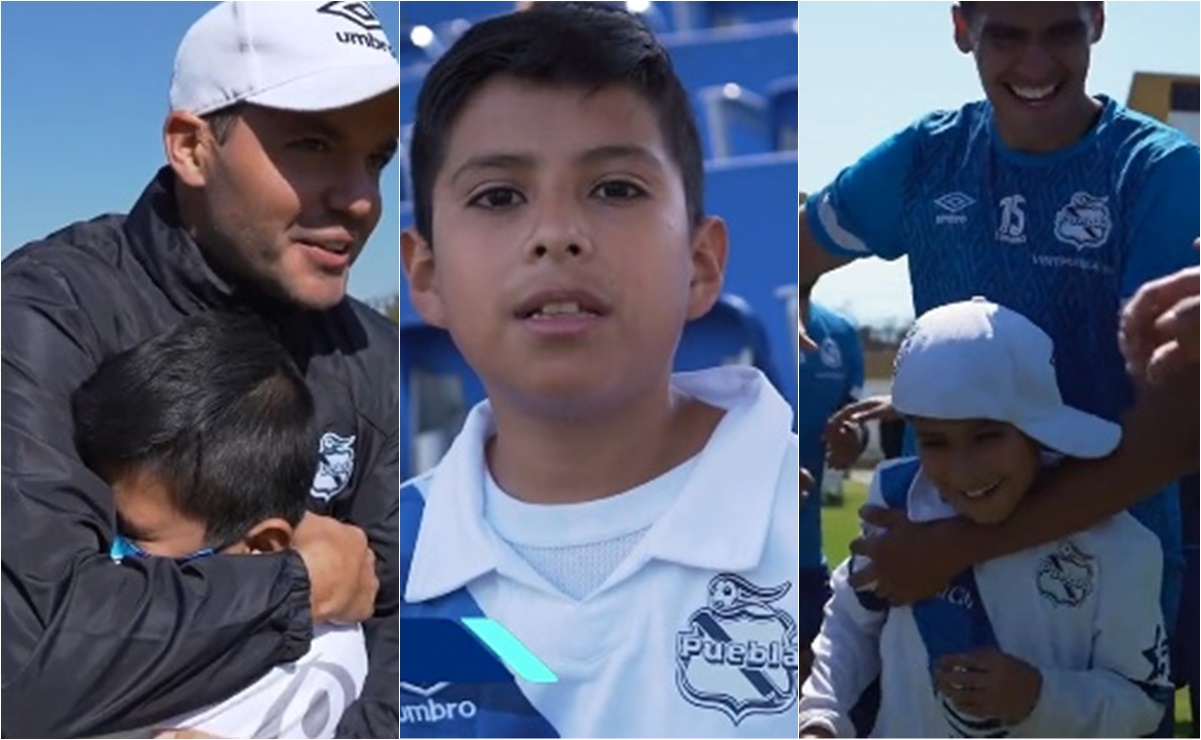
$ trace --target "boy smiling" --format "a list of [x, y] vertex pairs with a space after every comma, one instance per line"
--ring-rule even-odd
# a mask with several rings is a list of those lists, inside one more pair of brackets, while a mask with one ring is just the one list
[[[880, 676], [880, 707], [871, 737], [1139, 737], [1155, 729], [1171, 690], [1167, 668], [1167, 642], [1159, 606], [1162, 560], [1156, 536], [1125, 512], [1097, 526], [1051, 543], [992, 560], [959, 574], [937, 597], [891, 609], [871, 591], [853, 591], [847, 578], [864, 563], [849, 560], [838, 569], [821, 634], [814, 643], [815, 663], [801, 701], [802, 737], [855, 736], [848, 714], [868, 684]], [[1063, 403], [1055, 379], [1053, 342], [1040, 328], [1016, 312], [979, 298], [939, 307], [920, 317], [898, 351], [893, 389], [893, 406], [914, 425], [919, 455], [882, 464], [873, 479], [868, 502], [905, 511], [910, 521], [925, 522], [959, 515], [979, 525], [1000, 525], [1011, 516], [1042, 470], [1059, 455], [1087, 458], [1104, 457], [1119, 443], [1120, 427]]]

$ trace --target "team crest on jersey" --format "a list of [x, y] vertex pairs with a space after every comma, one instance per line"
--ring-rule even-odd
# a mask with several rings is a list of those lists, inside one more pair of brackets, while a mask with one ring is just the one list
[[825, 366], [831, 369], [839, 369], [842, 365], [842, 358], [840, 349], [837, 343], [834, 339], [827, 337], [821, 342], [819, 351], [820, 359]]
[[1087, 248], [1098, 248], [1105, 243], [1112, 229], [1112, 223], [1106, 197], [1098, 197], [1082, 192], [1077, 192], [1071, 196], [1069, 203], [1059, 210], [1055, 219], [1055, 236], [1060, 241], [1074, 246], [1078, 251]]
[[791, 590], [792, 582], [787, 582], [771, 587], [759, 586], [736, 574], [722, 573], [709, 581], [707, 604], [689, 616], [687, 630], [677, 632], [676, 683], [683, 697], [695, 706], [720, 710], [737, 725], [749, 715], [781, 713], [795, 704], [798, 692], [799, 643], [795, 619], [788, 613], [772, 605]]
[[1076, 607], [1082, 604], [1095, 589], [1096, 569], [1094, 558], [1084, 553], [1071, 542], [1067, 542], [1054, 552], [1044, 557], [1040, 562], [1037, 583], [1040, 594], [1046, 599], [1057, 605]]
[[343, 437], [332, 432], [326, 432], [319, 440], [319, 465], [311, 489], [311, 496], [328, 501], [345, 489], [353, 475], [355, 458], [354, 444], [356, 436]]

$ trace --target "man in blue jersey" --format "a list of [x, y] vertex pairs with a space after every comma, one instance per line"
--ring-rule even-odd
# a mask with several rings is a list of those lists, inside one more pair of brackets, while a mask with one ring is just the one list
[[[808, 200], [803, 212], [799, 245], [801, 285], [854, 259], [874, 255], [891, 260], [907, 254], [916, 314], [981, 293], [1033, 319], [1056, 343], [1056, 372], [1067, 403], [1116, 422], [1136, 399], [1116, 340], [1118, 309], [1143, 283], [1196, 263], [1191, 246], [1199, 221], [1198, 147], [1177, 131], [1084, 88], [1093, 44], [1101, 38], [1105, 17], [1102, 3], [1040, 3], [960, 3], [952, 9], [955, 45], [974, 58], [987, 99], [923, 117], [874, 149]], [[1012, 520], [984, 536], [963, 522], [907, 536], [904, 553], [872, 551], [875, 570], [858, 576], [879, 579], [880, 594], [901, 601], [934, 594], [956, 572], [983, 559], [1050, 540], [1099, 521], [1105, 504], [1052, 503], [1049, 499], [1087, 495], [1127, 504], [1145, 497], [1131, 512], [1160, 537], [1165, 551], [1164, 613], [1174, 616], [1179, 593], [1180, 555], [1179, 507], [1170, 481], [1179, 476], [1180, 450], [1151, 442], [1155, 427], [1145, 409], [1126, 421], [1126, 433], [1114, 461], [1083, 462], [1049, 477], [1050, 494], [1022, 506]], [[1082, 467], [1121, 465], [1095, 486], [1057, 483]], [[880, 515], [877, 522], [905, 529], [896, 519]], [[1141, 461], [1130, 450], [1165, 459]], [[1021, 509], [1039, 510], [1037, 520]]]
[[[1134, 398], [1115, 339], [1118, 307], [1142, 283], [1188, 265], [1198, 217], [1198, 148], [1178, 133], [1103, 96], [1091, 97], [1083, 89], [1091, 44], [1100, 38], [1105, 16], [1099, 3], [964, 4], [954, 7], [955, 37], [958, 48], [975, 56], [988, 100], [925, 117], [876, 148], [807, 202], [801, 222], [801, 283], [860, 256], [909, 257], [917, 312], [981, 292], [1025, 312], [1057, 339], [1059, 378], [1070, 398], [1107, 418], [1116, 419]], [[1163, 511], [1166, 495], [1149, 504], [1142, 513], [1162, 536], [1174, 515]]]
[[[402, 234], [402, 256], [414, 305], [427, 322], [446, 328], [487, 389], [488, 400], [474, 407], [447, 453], [433, 470], [400, 487], [401, 630], [401, 737], [796, 737], [799, 660], [797, 446], [791, 408], [757, 369], [729, 366], [672, 376], [674, 355], [687, 321], [707, 313], [720, 294], [727, 251], [725, 224], [703, 211], [703, 155], [689, 99], [660, 43], [635, 17], [608, 4], [538, 3], [528, 10], [474, 24], [429, 70], [419, 95], [412, 144], [415, 226]], [[515, 676], [480, 684], [482, 676], [416, 671], [405, 666], [420, 650], [418, 627], [459, 625], [469, 617], [500, 625], [548, 669], [535, 676], [512, 660]]]
[[[801, 507], [800, 564], [799, 601], [801, 605], [800, 640], [802, 646], [808, 646], [816, 636], [822, 622], [822, 609], [829, 596], [829, 574], [822, 548], [821, 513], [821, 495], [824, 469], [828, 461], [833, 468], [846, 468], [859, 456], [866, 442], [866, 430], [858, 422], [849, 422], [830, 428], [827, 422], [838, 410], [858, 399], [864, 380], [864, 359], [856, 327], [848, 318], [811, 301], [806, 333], [819, 345], [819, 352], [800, 356], [799, 395], [803, 400], [798, 413], [798, 435], [801, 447], [801, 466], [811, 472], [815, 480]], [[802, 678], [808, 673], [802, 663]]]

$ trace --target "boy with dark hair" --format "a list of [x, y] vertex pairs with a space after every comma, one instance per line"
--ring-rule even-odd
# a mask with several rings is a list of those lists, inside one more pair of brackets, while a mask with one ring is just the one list
[[644, 26], [623, 10], [550, 2], [473, 26], [429, 71], [419, 97], [412, 152], [417, 226], [401, 235], [413, 304], [429, 323], [447, 328], [488, 392], [438, 467], [401, 487], [401, 634], [405, 619], [485, 616], [504, 626], [558, 677], [555, 682], [401, 684], [401, 736], [795, 736], [797, 687], [798, 449], [788, 405], [756, 369], [727, 367], [672, 377], [672, 359], [686, 321], [708, 312], [720, 293], [728, 245], [724, 223], [704, 214], [700, 145], [688, 100], [665, 51]]
[[[211, 312], [185, 319], [170, 331], [106, 360], [72, 397], [76, 444], [82, 460], [112, 489], [118, 526], [110, 551], [112, 559], [125, 567], [139, 567], [141, 557], [166, 557], [184, 563], [215, 555], [279, 552], [289, 547], [295, 530], [306, 510], [306, 497], [318, 465], [314, 401], [301, 373], [267, 324], [256, 316]], [[165, 721], [162, 726], [185, 727], [224, 737], [331, 737], [342, 712], [360, 693], [368, 665], [361, 628], [317, 625], [310, 650], [297, 661], [272, 668], [250, 686], [218, 704]]]

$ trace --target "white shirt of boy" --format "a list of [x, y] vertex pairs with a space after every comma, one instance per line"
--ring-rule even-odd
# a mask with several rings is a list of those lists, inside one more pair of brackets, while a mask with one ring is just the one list
[[[998, 649], [1041, 670], [1042, 689], [1032, 713], [1019, 724], [974, 732], [952, 716], [930, 678], [928, 652], [910, 607], [867, 609], [847, 582], [851, 561], [844, 562], [832, 576], [833, 597], [826, 606], [823, 629], [813, 644], [814, 665], [800, 703], [802, 728], [815, 723], [843, 738], [856, 736], [848, 713], [864, 689], [879, 675], [881, 683], [881, 706], [871, 737], [1139, 737], [1156, 729], [1165, 709], [1147, 694], [1170, 691], [1166, 637], [1158, 603], [1163, 556], [1157, 537], [1124, 512], [1106, 522], [1065, 539], [992, 560], [975, 567], [977, 589], [995, 633]], [[912, 521], [931, 521], [956, 515], [920, 470], [907, 491], [907, 514]], [[870, 505], [886, 506], [879, 482], [887, 468], [916, 464], [912, 457], [883, 463], [877, 471], [867, 498]], [[955, 598], [946, 591], [938, 598]]]
[[[727, 410], [701, 454], [649, 487], [581, 506], [604, 505], [615, 520], [655, 511], [645, 527], [633, 532], [633, 543], [596, 587], [568, 573], [556, 588], [553, 574], [544, 576], [498, 530], [488, 513], [489, 485], [483, 445], [495, 431], [488, 402], [475, 406], [454, 444], [437, 467], [414, 482], [424, 501], [420, 524], [413, 550], [401, 613], [418, 616], [457, 595], [509, 630], [557, 676], [556, 683], [531, 683], [517, 677], [517, 687], [545, 730], [563, 737], [795, 737], [799, 653], [795, 583], [798, 572], [798, 445], [791, 428], [792, 410], [759, 371], [745, 367], [727, 367], [673, 376], [673, 390]], [[485, 707], [487, 700], [470, 685], [437, 688], [472, 708], [469, 713], [423, 711], [431, 692], [408, 691], [401, 684], [402, 736], [493, 736], [525, 726], [520, 716]], [[590, 524], [582, 523], [577, 544], [588, 546]]]
[[[252, 684], [228, 699], [199, 711], [172, 718], [156, 725], [154, 729], [185, 728], [199, 730], [220, 738], [331, 738], [344, 711], [361, 693], [367, 672], [368, 660], [363, 632], [359, 625], [343, 626], [316, 624], [310, 650], [297, 661], [278, 665]], [[153, 731], [146, 730], [139, 733], [122, 733], [113, 737], [153, 737]]]

